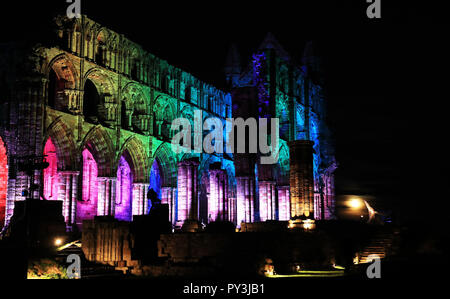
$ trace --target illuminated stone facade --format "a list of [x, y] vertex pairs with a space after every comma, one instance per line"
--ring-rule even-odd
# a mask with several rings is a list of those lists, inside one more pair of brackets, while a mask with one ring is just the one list
[[[334, 215], [334, 172], [337, 167], [330, 133], [325, 121], [326, 115], [324, 93], [322, 84], [320, 58], [315, 56], [313, 43], [308, 43], [305, 48], [301, 68], [294, 65], [293, 60], [272, 35], [268, 34], [266, 38], [253, 56], [253, 60], [246, 68], [242, 67], [236, 46], [231, 47], [227, 60], [226, 73], [227, 81], [233, 90], [233, 117], [249, 116], [267, 118], [278, 118], [280, 122], [280, 134], [279, 161], [273, 168], [258, 163], [258, 157], [247, 155], [235, 155], [236, 169], [238, 218], [246, 221], [285, 220], [295, 217], [309, 216], [315, 219], [332, 219]], [[309, 144], [307, 151], [301, 144]]]
[[[314, 178], [314, 196], [311, 208], [317, 220], [333, 218], [334, 200], [333, 173], [335, 166], [332, 149], [328, 142], [323, 115], [323, 99], [320, 86], [308, 79], [307, 66], [303, 69], [294, 68], [274, 38], [269, 35], [255, 55], [246, 71], [242, 71], [235, 52], [231, 51], [226, 68], [226, 74], [230, 89], [226, 92], [208, 84], [154, 56], [123, 36], [84, 16], [80, 19], [55, 18], [56, 35], [37, 44], [5, 44], [0, 46], [0, 227], [9, 222], [14, 210], [14, 202], [24, 200], [26, 195], [22, 191], [29, 188], [29, 176], [17, 168], [17, 158], [30, 155], [46, 155], [50, 166], [43, 171], [35, 171], [35, 183], [41, 187], [32, 193], [35, 198], [62, 201], [65, 220], [69, 229], [82, 227], [82, 222], [97, 216], [111, 216], [124, 221], [131, 221], [133, 216], [148, 214], [151, 206], [147, 196], [148, 190], [153, 189], [164, 204], [169, 205], [169, 218], [173, 225], [182, 224], [186, 219], [206, 223], [212, 221], [251, 222], [270, 220], [288, 220], [291, 216], [290, 186], [289, 181], [289, 142], [296, 140], [314, 140], [313, 174]], [[171, 127], [172, 121], [180, 117], [189, 119], [193, 125], [195, 110], [202, 110], [204, 119], [215, 116], [224, 122], [230, 117], [279, 117], [281, 122], [280, 134], [282, 139], [278, 164], [266, 167], [256, 164], [256, 155], [173, 153], [170, 144], [173, 133]], [[255, 111], [246, 113], [233, 98], [246, 98]]]

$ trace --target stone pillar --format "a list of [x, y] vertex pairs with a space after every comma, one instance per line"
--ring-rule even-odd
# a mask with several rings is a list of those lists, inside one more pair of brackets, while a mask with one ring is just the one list
[[161, 191], [161, 203], [163, 204], [167, 204], [169, 208], [169, 221], [173, 224], [175, 224], [176, 217], [175, 216], [175, 188], [171, 187], [163, 187]]
[[290, 218], [290, 201], [289, 190], [289, 186], [280, 186], [277, 188], [278, 192], [278, 220], [283, 221], [288, 221]]
[[228, 193], [228, 179], [226, 171], [221, 169], [210, 169], [210, 195], [208, 203], [208, 221], [229, 221]]
[[255, 181], [255, 177], [236, 177], [237, 185], [237, 226], [241, 227], [240, 226], [242, 222], [249, 223], [255, 221], [254, 210], [254, 199]]
[[148, 212], [148, 205], [147, 194], [149, 186], [149, 184], [143, 183], [134, 183], [132, 189], [133, 187], [132, 196], [132, 215], [146, 215]]
[[113, 97], [108, 95], [109, 96], [104, 96], [105, 119], [105, 123], [112, 127], [116, 124], [116, 118], [118, 109], [118, 105]]
[[235, 197], [232, 197], [228, 198], [228, 207], [229, 221], [233, 222], [236, 226], [237, 222], [237, 214], [236, 199]]
[[127, 107], [125, 112], [126, 116], [126, 124], [124, 124], [124, 127], [127, 129], [132, 129], [133, 125], [132, 123], [132, 119], [133, 113], [134, 111], [132, 107]]
[[157, 128], [156, 129], [156, 133], [155, 131], [154, 129], [154, 134], [156, 134], [156, 136], [161, 136], [162, 134], [162, 129], [163, 121], [157, 120], [156, 123]]
[[178, 163], [178, 200], [177, 221], [184, 221], [189, 220], [198, 221], [198, 211], [197, 178], [198, 166], [199, 164], [198, 159], [190, 159]]
[[97, 216], [114, 216], [116, 207], [116, 182], [117, 178], [105, 177], [98, 177], [98, 197]]
[[260, 219], [261, 221], [272, 220], [276, 220], [276, 190], [275, 185], [277, 184], [273, 181], [259, 181], [259, 205]]
[[291, 218], [298, 217], [305, 215], [307, 217], [314, 216], [314, 186], [313, 163], [313, 148], [314, 142], [306, 140], [298, 140], [289, 143], [290, 153], [290, 192], [291, 214]]
[[59, 178], [58, 200], [63, 201], [63, 209], [62, 213], [64, 217], [67, 227], [71, 227], [76, 221], [77, 196], [78, 192], [79, 172], [77, 171], [66, 171], [64, 172], [58, 172]]

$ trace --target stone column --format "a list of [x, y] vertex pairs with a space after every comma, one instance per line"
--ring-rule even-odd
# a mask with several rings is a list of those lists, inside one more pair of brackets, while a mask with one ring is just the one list
[[148, 212], [148, 206], [147, 193], [149, 186], [149, 184], [143, 183], [134, 183], [132, 189], [133, 187], [132, 196], [132, 212], [133, 216], [136, 215], [146, 215]]
[[161, 203], [163, 204], [167, 204], [169, 208], [169, 221], [173, 224], [175, 224], [175, 200], [174, 202], [175, 195], [174, 197], [175, 189], [172, 187], [163, 187], [161, 191]]
[[178, 200], [177, 221], [184, 221], [189, 220], [198, 221], [198, 211], [197, 178], [198, 166], [199, 164], [198, 159], [190, 159], [178, 163]]
[[221, 169], [210, 169], [210, 197], [208, 203], [208, 215], [209, 221], [229, 221], [228, 193], [228, 179], [226, 171]]
[[117, 178], [105, 177], [98, 177], [98, 197], [97, 216], [115, 216], [116, 192], [116, 182]]
[[125, 112], [126, 116], [126, 124], [124, 124], [124, 127], [127, 129], [132, 129], [132, 120], [133, 112], [134, 112], [133, 108], [129, 107], [127, 107]]
[[76, 216], [78, 184], [79, 180], [78, 178], [80, 173], [77, 171], [66, 171], [64, 172], [58, 172], [59, 178], [58, 200], [63, 201], [63, 209], [62, 213], [64, 217], [67, 227], [70, 228], [76, 221]]
[[241, 226], [241, 222], [249, 223], [255, 221], [254, 214], [254, 199], [255, 181], [255, 177], [236, 177], [237, 185], [237, 226]]
[[307, 217], [314, 216], [314, 186], [313, 163], [313, 148], [314, 142], [306, 140], [298, 140], [289, 143], [290, 153], [290, 192], [291, 214], [291, 218], [298, 217], [305, 215]]
[[289, 186], [280, 186], [277, 188], [278, 192], [278, 220], [283, 221], [288, 221], [290, 218], [290, 205]]
[[260, 219], [261, 221], [272, 220], [276, 220], [276, 198], [275, 187], [276, 183], [273, 181], [259, 181], [259, 205]]

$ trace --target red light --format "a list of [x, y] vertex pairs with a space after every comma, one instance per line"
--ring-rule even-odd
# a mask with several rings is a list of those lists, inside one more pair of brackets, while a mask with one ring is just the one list
[[5, 221], [6, 209], [7, 186], [8, 178], [8, 170], [6, 150], [5, 146], [2, 139], [0, 137], [0, 228], [3, 227]]

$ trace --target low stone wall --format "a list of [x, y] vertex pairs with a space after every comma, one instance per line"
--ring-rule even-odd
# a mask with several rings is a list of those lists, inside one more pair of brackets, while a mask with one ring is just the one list
[[303, 267], [330, 267], [334, 260], [334, 254], [329, 239], [326, 234], [321, 233], [301, 232], [254, 232], [248, 233], [215, 234], [205, 233], [167, 234], [161, 236], [158, 242], [158, 255], [167, 259], [171, 264], [194, 264], [207, 265], [221, 272], [229, 274], [236, 272], [246, 272], [256, 274], [268, 258], [273, 260], [276, 271], [286, 273], [290, 272], [293, 264]]
[[278, 273], [291, 273], [294, 265], [299, 265], [303, 268], [316, 269], [320, 267], [330, 267], [334, 260], [334, 256], [329, 236], [321, 231], [310, 232], [300, 231], [278, 230], [270, 225], [255, 225], [247, 227], [245, 232], [161, 233], [161, 230], [152, 229], [152, 222], [150, 218], [137, 219], [134, 223], [121, 222], [110, 217], [96, 217], [95, 221], [87, 221], [83, 223], [84, 228], [82, 240], [84, 254], [89, 261], [115, 266], [138, 276], [169, 277], [208, 277], [219, 276], [234, 277], [243, 276], [248, 277], [260, 275], [269, 259]]
[[240, 232], [275, 232], [288, 231], [288, 227], [289, 223], [288, 221], [266, 221], [266, 222], [244, 223], [241, 224]]
[[82, 246], [83, 252], [87, 260], [113, 266], [123, 267], [136, 265], [137, 261], [133, 261], [131, 257], [131, 249], [133, 245], [133, 239], [130, 233], [130, 223], [117, 221], [108, 217], [96, 217], [96, 220], [84, 221], [83, 223]]

